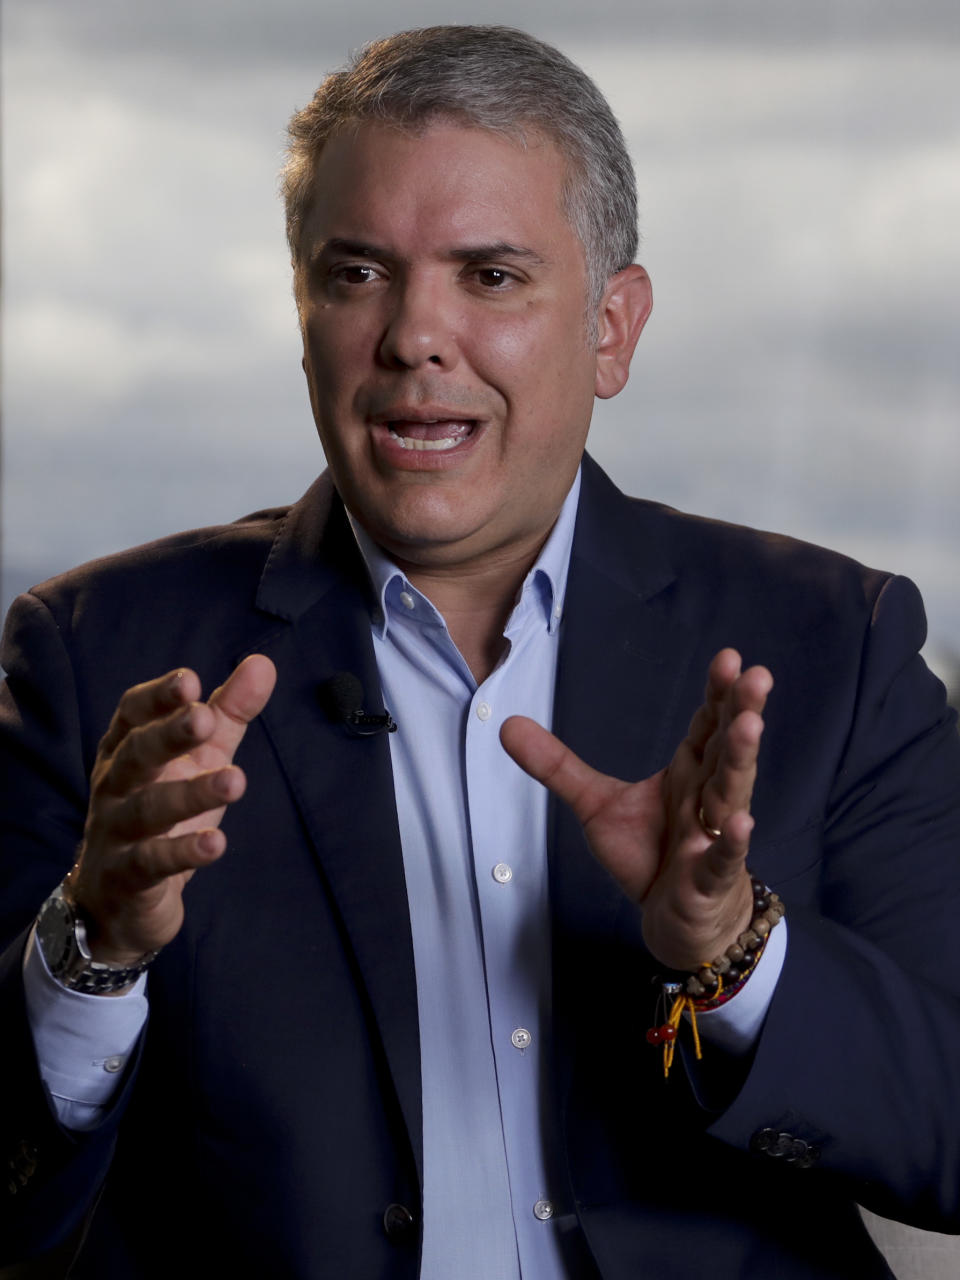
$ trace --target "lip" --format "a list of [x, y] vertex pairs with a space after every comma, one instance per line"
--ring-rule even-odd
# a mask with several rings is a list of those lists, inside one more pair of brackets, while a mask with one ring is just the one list
[[[475, 449], [485, 430], [484, 420], [464, 412], [464, 408], [435, 405], [394, 405], [370, 416], [371, 435], [375, 450], [380, 459], [391, 468], [409, 471], [440, 471], [455, 466]], [[404, 444], [401, 439], [404, 426], [416, 429], [415, 439], [437, 440], [437, 446]], [[440, 446], [438, 441], [454, 439], [463, 431], [465, 423], [471, 428], [456, 443]], [[439, 430], [428, 436], [427, 429], [436, 426]], [[443, 434], [443, 424], [450, 424], [449, 433]]]
[[464, 405], [453, 406], [437, 404], [410, 404], [396, 403], [369, 415], [369, 420], [373, 423], [381, 425], [391, 422], [405, 422], [425, 425], [433, 422], [454, 421], [478, 421], [480, 416], [472, 412]]

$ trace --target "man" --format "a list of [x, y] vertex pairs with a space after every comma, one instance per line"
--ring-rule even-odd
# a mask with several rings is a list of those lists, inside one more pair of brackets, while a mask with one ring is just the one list
[[[446, 27], [407, 33], [370, 48], [293, 120], [285, 192], [308, 389], [330, 470], [296, 506], [144, 547], [38, 588], [10, 615], [2, 725], [5, 876], [13, 876], [0, 993], [11, 1073], [3, 1131], [9, 1259], [80, 1255], [71, 1274], [493, 1277], [889, 1275], [860, 1225], [854, 1201], [925, 1224], [956, 1225], [958, 1136], [952, 1097], [960, 1031], [950, 942], [958, 904], [958, 742], [940, 687], [917, 658], [923, 616], [913, 588], [819, 550], [626, 500], [583, 454], [593, 398], [619, 392], [651, 301], [636, 249], [633, 178], [617, 125], [593, 84], [555, 51], [508, 29]], [[677, 1031], [656, 1009], [663, 980], [691, 993], [704, 1057], [685, 1023], [669, 1079], [648, 1041]], [[789, 924], [759, 881], [783, 892]]]

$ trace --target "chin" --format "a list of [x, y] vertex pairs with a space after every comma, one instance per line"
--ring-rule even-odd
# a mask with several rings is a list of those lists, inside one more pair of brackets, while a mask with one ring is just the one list
[[476, 533], [484, 524], [482, 517], [471, 518], [462, 501], [455, 506], [447, 501], [439, 502], [426, 495], [419, 495], [415, 501], [399, 504], [391, 511], [371, 512], [372, 518], [367, 526], [376, 540], [413, 552], [416, 548], [441, 553], [448, 547], [453, 548]]

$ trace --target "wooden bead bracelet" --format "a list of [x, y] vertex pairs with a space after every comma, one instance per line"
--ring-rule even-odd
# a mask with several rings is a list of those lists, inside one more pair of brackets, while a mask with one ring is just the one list
[[710, 1001], [720, 995], [722, 990], [741, 985], [755, 966], [770, 931], [784, 915], [784, 907], [781, 898], [756, 878], [751, 877], [754, 913], [750, 925], [724, 953], [708, 963], [704, 963], [697, 972], [688, 976], [681, 984], [685, 993], [697, 1001]]
[[647, 1043], [663, 1048], [664, 1076], [668, 1075], [673, 1059], [679, 1026], [684, 1012], [689, 1012], [696, 1058], [700, 1059], [702, 1055], [695, 1014], [717, 1008], [728, 1001], [746, 982], [761, 956], [770, 932], [784, 915], [784, 906], [779, 896], [756, 878], [751, 877], [754, 913], [750, 925], [722, 955], [702, 965], [695, 974], [672, 975], [663, 982], [661, 995], [658, 1001], [658, 1013], [666, 1001], [670, 1004], [669, 1013], [662, 1025], [655, 1025], [646, 1032]]

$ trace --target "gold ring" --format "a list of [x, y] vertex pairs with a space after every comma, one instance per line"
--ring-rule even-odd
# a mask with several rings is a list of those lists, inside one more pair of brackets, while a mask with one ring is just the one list
[[698, 810], [698, 818], [701, 826], [705, 833], [713, 840], [719, 839], [722, 834], [721, 830], [710, 825], [707, 821], [704, 812], [702, 803]]

